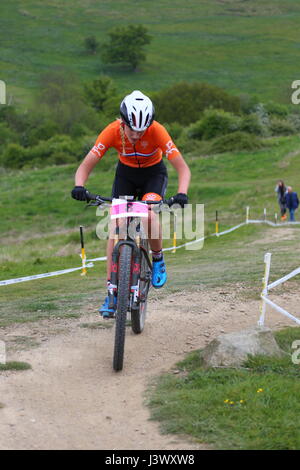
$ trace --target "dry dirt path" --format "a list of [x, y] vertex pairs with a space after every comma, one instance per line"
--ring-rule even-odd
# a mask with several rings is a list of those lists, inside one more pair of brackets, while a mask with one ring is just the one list
[[[7, 345], [7, 360], [27, 361], [31, 364], [32, 370], [20, 372], [0, 372], [0, 401], [4, 406], [0, 411], [0, 449], [64, 449], [143, 450], [210, 449], [207, 445], [194, 442], [183, 437], [161, 434], [157, 423], [149, 420], [151, 414], [145, 403], [145, 392], [152, 378], [171, 368], [190, 351], [204, 346], [219, 334], [235, 331], [257, 324], [260, 301], [240, 301], [238, 293], [244, 286], [234, 286], [230, 289], [205, 291], [200, 290], [192, 294], [180, 293], [160, 299], [158, 295], [149, 302], [147, 323], [143, 335], [134, 335], [128, 328], [125, 349], [125, 365], [122, 372], [116, 374], [112, 369], [112, 353], [114, 329], [92, 329], [79, 327], [82, 322], [98, 322], [99, 318], [92, 312], [85, 315], [79, 320], [49, 320], [30, 324], [16, 325], [0, 330], [0, 339], [4, 339]], [[278, 314], [268, 312], [266, 325], [276, 328], [295, 324]], [[280, 296], [281, 304], [297, 314], [297, 294], [293, 301], [290, 296]], [[38, 346], [30, 348], [30, 342], [36, 342]], [[90, 311], [95, 310], [94, 306], [89, 306]]]

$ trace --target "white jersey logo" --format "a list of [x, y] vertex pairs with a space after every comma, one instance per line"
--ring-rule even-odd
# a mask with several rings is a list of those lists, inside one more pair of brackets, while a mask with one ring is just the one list
[[167, 141], [166, 148], [166, 156], [171, 155], [173, 151], [178, 152], [178, 150], [172, 141], [171, 139], [168, 143]]
[[94, 145], [94, 148], [93, 146], [92, 151], [96, 153], [99, 157], [101, 156], [101, 152], [105, 150], [105, 145], [101, 143], [96, 144], [98, 145]]

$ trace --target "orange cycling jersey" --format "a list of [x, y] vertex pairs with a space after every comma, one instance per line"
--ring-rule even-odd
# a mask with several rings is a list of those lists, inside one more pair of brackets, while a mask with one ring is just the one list
[[156, 121], [155, 121], [148, 127], [143, 135], [136, 144], [131, 144], [125, 134], [122, 122], [118, 119], [106, 127], [99, 135], [94, 146], [91, 150], [100, 160], [109, 148], [115, 148], [118, 152], [120, 161], [124, 164], [131, 167], [148, 167], [159, 163], [162, 159], [162, 155], [165, 154], [169, 160], [179, 155], [179, 151], [173, 142], [170, 136], [164, 127]]

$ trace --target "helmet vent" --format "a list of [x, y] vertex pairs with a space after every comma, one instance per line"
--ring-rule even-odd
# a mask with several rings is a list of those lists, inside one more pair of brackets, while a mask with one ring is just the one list
[[139, 91], [135, 89], [135, 91], [125, 97], [120, 106], [120, 114], [122, 119], [132, 130], [139, 131], [143, 131], [147, 129], [152, 123], [154, 119], [155, 110], [153, 104], [150, 99]]

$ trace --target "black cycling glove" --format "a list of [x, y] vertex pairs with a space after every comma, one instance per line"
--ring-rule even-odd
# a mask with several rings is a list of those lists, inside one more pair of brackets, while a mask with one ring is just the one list
[[179, 193], [177, 194], [171, 198], [173, 200], [173, 204], [179, 204], [183, 209], [184, 205], [188, 204], [188, 196], [186, 194], [182, 193]]
[[72, 199], [73, 198], [77, 200], [84, 201], [88, 200], [87, 199], [87, 193], [88, 191], [82, 186], [75, 186], [71, 192]]

